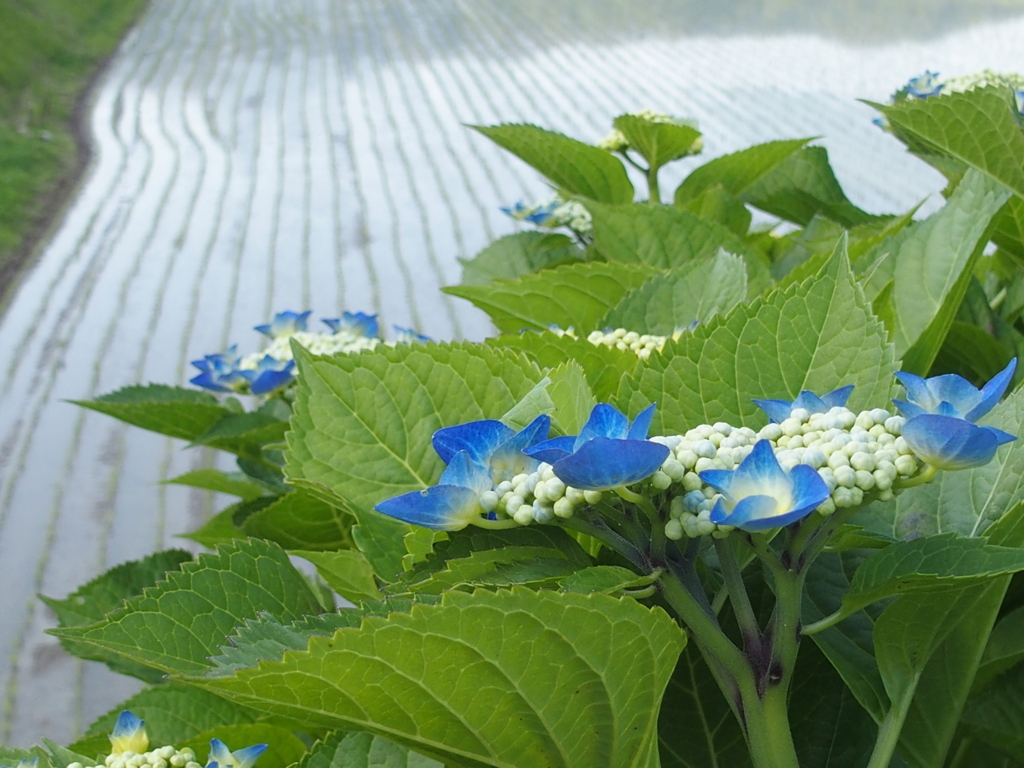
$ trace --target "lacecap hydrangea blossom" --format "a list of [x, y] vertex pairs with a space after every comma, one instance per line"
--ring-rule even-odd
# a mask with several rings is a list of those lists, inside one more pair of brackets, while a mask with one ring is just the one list
[[906, 399], [894, 399], [900, 414], [881, 407], [855, 413], [844, 406], [853, 389], [849, 385], [820, 396], [805, 390], [794, 400], [755, 400], [771, 421], [758, 431], [721, 422], [699, 425], [683, 434], [647, 437], [655, 406], [646, 407], [632, 423], [610, 404], [598, 404], [578, 435], [547, 438], [550, 420], [542, 415], [518, 434], [498, 421], [480, 421], [440, 430], [435, 436], [434, 449], [448, 466], [437, 486], [380, 502], [376, 510], [411, 523], [437, 529], [456, 530], [471, 525], [498, 527], [544, 523], [572, 517], [579, 508], [600, 504], [608, 492], [633, 500], [636, 490], [665, 499], [670, 510], [663, 530], [667, 538], [725, 537], [736, 528], [751, 532], [786, 526], [812, 514], [826, 516], [876, 500], [887, 501], [903, 488], [926, 482], [940, 469], [960, 469], [988, 464], [1001, 444], [1017, 438], [992, 427], [973, 424], [996, 404], [1008, 387], [1016, 365], [1015, 360], [980, 390], [955, 374], [925, 379], [904, 373], [897, 374], [907, 391]]
[[[150, 749], [150, 740], [146, 732], [143, 721], [128, 710], [121, 712], [110, 735], [111, 751], [101, 762], [94, 766], [72, 761], [66, 768], [203, 768], [203, 764], [197, 762], [195, 753], [189, 748], [178, 750], [171, 744]], [[211, 742], [206, 768], [251, 768], [267, 748], [266, 743], [231, 752], [221, 740], [214, 738]]]
[[1001, 73], [988, 69], [956, 77], [943, 78], [936, 72], [927, 71], [912, 78], [892, 96], [892, 101], [896, 102], [908, 99], [925, 99], [945, 94], [962, 92], [981, 87], [995, 86], [1009, 88], [1016, 94], [1018, 112], [1024, 115], [1024, 76], [1014, 73]]
[[271, 322], [254, 328], [270, 340], [265, 349], [242, 357], [237, 350], [237, 345], [233, 345], [224, 352], [208, 355], [191, 363], [201, 372], [190, 383], [213, 391], [260, 395], [267, 395], [290, 385], [295, 381], [295, 366], [291, 345], [293, 341], [317, 355], [352, 353], [373, 349], [382, 344], [426, 342], [431, 340], [411, 329], [394, 326], [396, 340], [388, 342], [381, 338], [376, 315], [344, 312], [341, 317], [321, 319], [330, 332], [313, 332], [308, 330], [309, 310], [301, 313], [286, 311], [276, 314]]
[[530, 205], [518, 200], [514, 205], [501, 207], [502, 211], [518, 221], [524, 221], [540, 227], [549, 228], [565, 227], [581, 237], [589, 237], [593, 230], [591, 213], [580, 202], [557, 195], [548, 199]]

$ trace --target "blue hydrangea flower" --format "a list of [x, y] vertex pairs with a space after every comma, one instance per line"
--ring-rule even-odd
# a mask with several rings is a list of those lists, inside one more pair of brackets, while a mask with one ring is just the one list
[[116, 755], [129, 751], [139, 754], [145, 753], [149, 745], [149, 739], [144, 727], [144, 722], [130, 711], [126, 710], [121, 712], [109, 737], [111, 745], [111, 753]]
[[202, 360], [192, 361], [192, 365], [200, 370], [200, 374], [190, 380], [192, 384], [218, 392], [239, 391], [245, 389], [248, 384], [248, 380], [239, 368], [240, 358], [237, 352], [237, 345], [233, 345], [224, 352], [205, 356]]
[[799, 464], [787, 473], [780, 465], [768, 440], [759, 440], [750, 453], [734, 470], [706, 470], [699, 473], [700, 479], [723, 494], [711, 511], [711, 522], [753, 532], [784, 526], [806, 517], [830, 496], [829, 488], [816, 471], [808, 465]]
[[947, 374], [927, 379], [905, 372], [897, 372], [896, 376], [907, 392], [907, 400], [892, 399], [894, 403], [904, 417], [909, 419], [926, 413], [952, 417], [974, 423], [993, 408], [1005, 392], [1014, 374], [1017, 362], [1015, 357], [1009, 364], [980, 390], [956, 374]]
[[640, 413], [631, 425], [628, 418], [611, 405], [602, 403], [595, 406], [578, 436], [559, 437], [544, 441], [524, 450], [524, 454], [551, 464], [555, 475], [567, 485], [583, 490], [606, 490], [636, 483], [652, 475], [670, 454], [667, 446], [646, 440], [655, 409], [653, 404]]
[[251, 393], [257, 395], [262, 395], [273, 391], [290, 383], [294, 377], [295, 360], [283, 361], [269, 355], [265, 355], [260, 362], [258, 368], [254, 370], [244, 370], [240, 372], [248, 382]]
[[396, 343], [427, 343], [433, 340], [429, 337], [419, 333], [413, 329], [403, 327], [396, 325], [392, 325], [396, 335], [395, 339]]
[[907, 94], [922, 99], [928, 98], [939, 94], [945, 85], [939, 79], [939, 74], [935, 72], [925, 71], [925, 73], [916, 77], [910, 79], [904, 88]]
[[312, 310], [308, 310], [301, 313], [286, 311], [277, 313], [269, 324], [255, 326], [255, 330], [273, 339], [291, 335], [307, 330], [307, 322]]
[[436, 486], [391, 498], [376, 505], [377, 511], [412, 524], [439, 530], [459, 530], [476, 521], [484, 511], [480, 502], [481, 495], [518, 474], [532, 472], [540, 462], [522, 454], [524, 449], [546, 438], [550, 425], [550, 417], [542, 414], [518, 433], [497, 420], [482, 420], [435, 431], [432, 441], [435, 450], [447, 466]]
[[527, 221], [538, 226], [543, 226], [552, 216], [559, 203], [556, 198], [543, 203], [528, 205], [521, 201], [516, 202], [512, 207], [505, 206], [501, 207], [502, 211], [516, 220]]
[[925, 379], [902, 371], [895, 374], [907, 391], [907, 401], [893, 399], [896, 406], [908, 420], [902, 428], [902, 436], [914, 453], [928, 464], [937, 468], [953, 470], [982, 466], [990, 462], [1000, 445], [1013, 441], [1016, 437], [994, 427], [974, 425], [976, 421], [990, 411], [1004, 394], [1013, 376], [1017, 358], [979, 390], [957, 374], [949, 374]]
[[223, 768], [251, 768], [267, 748], [267, 744], [259, 744], [231, 752], [227, 746], [220, 739], [212, 738], [210, 745], [209, 762]]
[[330, 327], [333, 333], [337, 333], [342, 330], [346, 330], [358, 336], [371, 337], [379, 337], [379, 330], [377, 316], [360, 312], [352, 313], [344, 311], [341, 318], [325, 318], [321, 320]]
[[831, 408], [844, 406], [853, 390], [854, 385], [848, 385], [836, 389], [820, 397], [808, 390], [803, 390], [793, 402], [775, 399], [753, 399], [754, 403], [769, 416], [771, 422], [780, 423], [791, 416], [792, 411], [796, 409], [806, 409], [810, 414], [819, 413], [827, 413]]

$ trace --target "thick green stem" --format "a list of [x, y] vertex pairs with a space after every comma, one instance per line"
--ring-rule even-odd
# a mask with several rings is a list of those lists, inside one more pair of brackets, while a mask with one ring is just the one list
[[647, 181], [649, 189], [649, 202], [653, 204], [660, 204], [661, 202], [658, 178], [658, 168], [652, 164], [647, 173]]

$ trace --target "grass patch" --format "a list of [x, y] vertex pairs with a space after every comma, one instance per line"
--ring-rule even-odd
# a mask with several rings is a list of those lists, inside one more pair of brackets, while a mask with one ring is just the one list
[[0, 300], [13, 279], [50, 217], [59, 206], [82, 164], [74, 126], [76, 103], [94, 75], [145, 6], [146, 0], [0, 0], [0, 121]]

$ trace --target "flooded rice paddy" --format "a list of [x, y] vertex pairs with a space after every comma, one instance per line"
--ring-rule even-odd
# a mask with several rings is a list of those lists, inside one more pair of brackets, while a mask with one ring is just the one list
[[711, 2], [653, 3], [641, 13], [630, 3], [367, 0], [155, 0], [97, 85], [90, 123], [97, 151], [90, 173], [0, 321], [0, 744], [27, 745], [47, 736], [63, 743], [138, 687], [134, 682], [68, 656], [42, 631], [54, 621], [36, 595], [62, 596], [112, 565], [185, 542], [174, 536], [195, 527], [223, 500], [161, 482], [213, 458], [68, 404], [137, 382], [185, 383], [190, 360], [235, 342], [247, 353], [260, 343], [251, 327], [285, 308], [334, 317], [343, 309], [378, 312], [384, 325], [413, 326], [437, 339], [482, 338], [490, 330], [484, 315], [437, 289], [459, 279], [458, 257], [470, 257], [491, 239], [516, 229], [497, 207], [548, 194], [537, 175], [462, 125], [529, 120], [590, 141], [600, 137], [620, 112], [647, 107], [699, 119], [709, 157], [769, 139], [820, 136], [852, 201], [873, 212], [901, 211], [942, 189], [943, 180], [870, 123], [874, 112], [855, 98], [882, 100], [908, 77], [929, 68], [952, 76], [982, 68], [1024, 71], [1024, 16], [1019, 5], [954, 3], [952, 15], [908, 4], [849, 18], [802, 14], [816, 4], [729, 3], [733, 17]]

